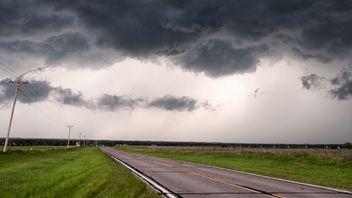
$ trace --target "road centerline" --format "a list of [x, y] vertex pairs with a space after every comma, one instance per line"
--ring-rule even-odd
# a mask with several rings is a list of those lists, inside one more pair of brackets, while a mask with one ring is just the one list
[[283, 196], [277, 195], [272, 193], [256, 189], [252, 188], [239, 184], [233, 182], [225, 179], [210, 175], [192, 170], [193, 169], [183, 167], [180, 165], [172, 165], [164, 162], [160, 162], [155, 160], [152, 160], [141, 157], [138, 157], [146, 161], [148, 161], [155, 164], [166, 167], [171, 168], [178, 169], [193, 175], [205, 178], [221, 183], [234, 187], [239, 188], [253, 192], [266, 195], [270, 197], [281, 198], [286, 198]]

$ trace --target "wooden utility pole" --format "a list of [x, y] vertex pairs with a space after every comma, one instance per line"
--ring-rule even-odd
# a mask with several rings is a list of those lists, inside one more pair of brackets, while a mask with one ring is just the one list
[[68, 138], [67, 144], [67, 148], [69, 148], [70, 142], [70, 138], [71, 128], [73, 128], [73, 125], [68, 125], [67, 128], [69, 129]]
[[17, 99], [17, 98], [19, 91], [21, 85], [26, 84], [29, 82], [27, 81], [23, 81], [19, 78], [18, 78], [14, 80], [16, 81], [9, 81], [9, 83], [14, 84], [16, 87], [15, 95], [14, 98], [12, 108], [9, 124], [8, 129], [6, 136], [5, 142], [3, 150], [4, 153], [5, 151], [6, 153], [7, 149], [9, 138], [10, 133], [12, 124], [13, 117], [16, 103]]
[[83, 133], [79, 132], [79, 145], [81, 148], [81, 134]]

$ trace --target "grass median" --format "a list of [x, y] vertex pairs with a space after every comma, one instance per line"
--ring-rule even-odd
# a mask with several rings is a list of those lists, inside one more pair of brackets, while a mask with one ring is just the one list
[[32, 149], [14, 148], [10, 149], [8, 153], [0, 153], [0, 187], [1, 197], [98, 197], [159, 197], [156, 193], [128, 171], [96, 148], [71, 149], [67, 150], [59, 147], [33, 147]]
[[153, 146], [149, 147], [135, 146], [116, 146], [113, 148], [124, 151], [150, 155], [194, 162], [222, 167], [270, 176], [331, 187], [343, 189], [352, 190], [352, 150], [342, 149], [331, 150], [323, 149], [254, 149], [232, 148], [232, 149], [201, 147], [159, 147]]

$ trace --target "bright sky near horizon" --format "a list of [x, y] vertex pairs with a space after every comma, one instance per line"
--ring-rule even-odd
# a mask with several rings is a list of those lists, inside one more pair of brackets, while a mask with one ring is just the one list
[[161, 0], [139, 1], [89, 1], [5, 0], [0, 3], [0, 125], [1, 137], [5, 136], [10, 115], [11, 103], [16, 88], [7, 81], [27, 72], [21, 79], [30, 81], [28, 85], [23, 85], [17, 102], [11, 137], [66, 138], [68, 124], [74, 125], [72, 137], [78, 137], [79, 131], [89, 138], [100, 139], [189, 141], [260, 143], [343, 143], [352, 140], [352, 66], [351, 62], [352, 46], [352, 2], [348, 0], [335, 1], [331, 0], [315, 1], [304, 0], [280, 1], [275, 0], [261, 1], [249, 0], [227, 1], [173, 1]]

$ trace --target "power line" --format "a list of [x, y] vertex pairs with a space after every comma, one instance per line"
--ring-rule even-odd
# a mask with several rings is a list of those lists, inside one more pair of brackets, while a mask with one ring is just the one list
[[[56, 124], [58, 124], [58, 122], [63, 122], [61, 123], [65, 125], [65, 122], [64, 122], [60, 120], [58, 120], [51, 116], [53, 114], [51, 114], [47, 112], [41, 108], [40, 107], [39, 105], [35, 103], [31, 103], [38, 111], [39, 112], [43, 114], [46, 118]], [[22, 96], [23, 96], [29, 101], [31, 101], [30, 97], [25, 93], [22, 91], [24, 90], [20, 90], [21, 94], [22, 92]]]
[[[6, 73], [8, 73], [6, 74], [10, 76], [5, 76], [3, 73], [3, 75], [8, 78], [11, 77], [16, 78], [17, 76], [13, 74], [9, 71], [3, 67], [0, 67], [0, 69]], [[1, 63], [0, 66], [2, 66]]]
[[[63, 123], [65, 126], [67, 122], [65, 121], [60, 117], [55, 114], [53, 109], [43, 104], [41, 105], [46, 107], [43, 108], [46, 110], [41, 109], [40, 107], [36, 105], [36, 107], [40, 112], [44, 114], [48, 117], [47, 115], [50, 114], [57, 118], [56, 119]], [[2, 70], [6, 72], [15, 78], [17, 78], [21, 76], [9, 66], [1, 62], [0, 61], [0, 65], [2, 69]], [[29, 93], [27, 94], [30, 95], [34, 98], [40, 98], [40, 94], [38, 94], [38, 93], [32, 85], [28, 84], [29, 90], [27, 89]], [[27, 96], [27, 98], [30, 102], [32, 100], [28, 98], [30, 96]], [[21, 94], [22, 93], [25, 95], [24, 91], [21, 90]], [[48, 112], [50, 113], [47, 113]]]
[[[42, 108], [33, 101], [34, 107], [40, 112], [45, 115], [45, 117], [57, 124], [57, 121], [61, 122], [66, 125], [66, 122], [54, 113], [55, 111], [49, 106], [44, 105], [44, 103], [42, 103]], [[38, 98], [38, 99], [42, 96], [37, 92], [36, 88], [30, 85], [27, 88], [27, 94], [26, 91], [21, 91], [22, 95], [31, 103], [33, 98]], [[21, 75], [20, 75], [15, 71], [13, 70], [8, 66], [0, 62], [0, 68], [8, 74], [16, 79], [15, 81], [22, 82], [21, 78], [25, 73]], [[4, 151], [5, 152], [7, 147], [8, 139], [8, 138], [10, 131], [13, 115], [15, 105], [17, 98], [18, 92], [20, 91], [19, 86], [16, 86], [16, 93], [13, 107], [10, 120], [9, 128], [5, 144]], [[68, 138], [67, 147], [69, 149], [71, 128], [73, 128], [73, 125], [66, 126], [69, 128], [69, 133]]]
[[15, 74], [17, 73], [9, 66], [10, 65], [5, 64], [2, 62], [0, 62], [0, 64], [4, 66], [6, 68], [11, 71]]
[[7, 65], [1, 62], [0, 63], [0, 64], [2, 67], [4, 71], [6, 71], [11, 75], [15, 77], [18, 77], [18, 74], [12, 69]]
[[[51, 115], [61, 122], [64, 123], [65, 126], [67, 122], [59, 116], [58, 115], [56, 111], [51, 107], [50, 106], [49, 104], [46, 105], [45, 103], [41, 103], [41, 105], [45, 111], [46, 111]], [[35, 88], [36, 87], [34, 87], [29, 84], [28, 84], [27, 88], [28, 94], [32, 95], [34, 98], [38, 98], [42, 97], [40, 95]]]
[[7, 78], [6, 77], [6, 76], [0, 73], [0, 80], [3, 79]]
[[[54, 111], [49, 102], [48, 104], [45, 103], [41, 103], [41, 105], [46, 112], [47, 110], [47, 112], [65, 125], [66, 125], [67, 122], [59, 116], [55, 110]], [[36, 88], [30, 84], [28, 84], [27, 89], [27, 90], [31, 96], [32, 95], [35, 98], [39, 98], [41, 97]]]

